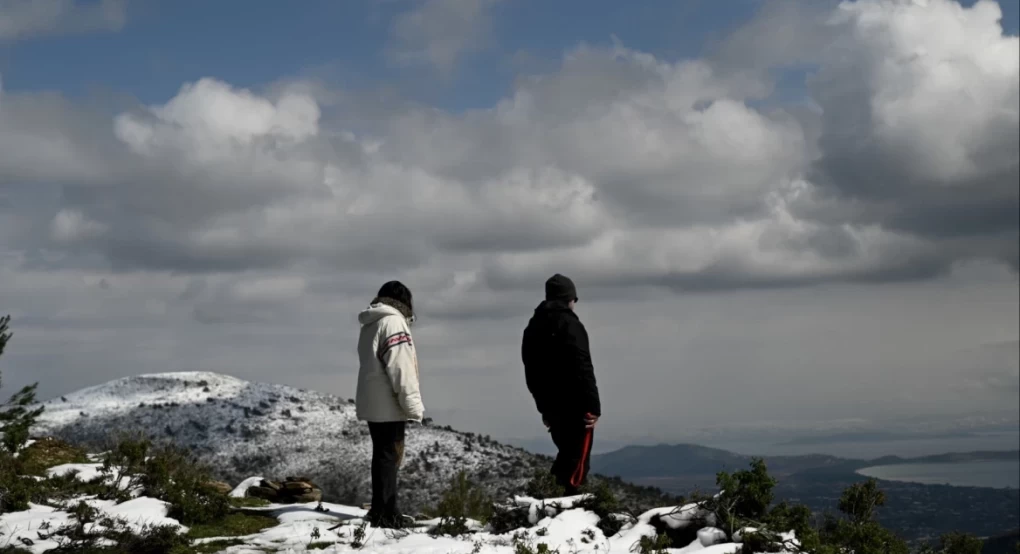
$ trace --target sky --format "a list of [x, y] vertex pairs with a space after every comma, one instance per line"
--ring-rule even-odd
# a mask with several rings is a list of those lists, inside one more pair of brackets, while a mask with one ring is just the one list
[[14, 337], [0, 362], [5, 394], [34, 381], [44, 399], [123, 376], [171, 371], [212, 371], [353, 397], [357, 371], [357, 316], [385, 280], [400, 279], [414, 291], [419, 318], [414, 327], [427, 415], [458, 428], [504, 438], [545, 440], [520, 363], [520, 336], [552, 273], [568, 274], [579, 287], [578, 314], [588, 329], [604, 408], [600, 441], [680, 441], [716, 429], [839, 429], [849, 425], [971, 418], [1015, 421], [1020, 400], [1018, 267], [1020, 263], [1020, 5], [1012, 0], [703, 1], [365, 0], [356, 2], [0, 0], [0, 313], [11, 314]]

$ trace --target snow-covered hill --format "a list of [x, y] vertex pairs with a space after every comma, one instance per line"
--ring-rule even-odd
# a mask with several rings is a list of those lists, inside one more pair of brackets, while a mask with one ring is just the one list
[[[371, 443], [366, 424], [357, 421], [353, 401], [334, 396], [280, 385], [253, 383], [215, 373], [187, 372], [136, 376], [120, 379], [48, 401], [35, 433], [51, 435], [103, 449], [118, 432], [141, 431], [155, 438], [168, 438], [189, 447], [214, 468], [219, 477], [233, 484], [254, 474], [279, 479], [288, 476], [307, 476], [321, 486], [329, 500], [356, 505], [369, 500]], [[416, 510], [435, 503], [451, 479], [462, 470], [499, 498], [518, 493], [536, 469], [549, 469], [550, 459], [474, 435], [436, 427], [411, 425], [408, 430], [401, 491], [404, 509]], [[663, 499], [649, 491], [618, 485], [618, 491], [636, 507], [662, 506]]]

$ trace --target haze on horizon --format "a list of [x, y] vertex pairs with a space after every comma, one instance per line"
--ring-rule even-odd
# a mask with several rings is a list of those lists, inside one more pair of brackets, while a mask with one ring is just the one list
[[1020, 191], [1020, 47], [1017, 2], [929, 0], [773, 1], [616, 3], [607, 1], [393, 0], [359, 3], [305, 2], [299, 11], [277, 3], [0, 0], [0, 313], [11, 313], [14, 336], [3, 359], [4, 393], [37, 380], [45, 398], [132, 374], [200, 370], [354, 396], [357, 316], [383, 281], [398, 277], [414, 290], [421, 319], [415, 327], [427, 415], [463, 430], [522, 440], [544, 436], [519, 361], [520, 335], [549, 275], [560, 271], [577, 281], [605, 410], [599, 436], [608, 441], [689, 439], [720, 429], [808, 430], [960, 420], [1016, 425], [1020, 393]]

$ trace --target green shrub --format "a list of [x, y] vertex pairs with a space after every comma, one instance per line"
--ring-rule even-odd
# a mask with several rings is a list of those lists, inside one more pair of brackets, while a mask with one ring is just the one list
[[85, 463], [89, 462], [86, 451], [59, 439], [51, 437], [44, 437], [21, 449], [18, 458], [21, 465], [21, 474], [28, 475], [46, 476], [46, 469], [60, 465], [74, 463]]
[[715, 505], [715, 510], [720, 526], [730, 534], [743, 526], [741, 522], [748, 520], [761, 521], [766, 515], [774, 496], [773, 491], [777, 481], [769, 475], [765, 461], [759, 457], [751, 461], [751, 469], [738, 471], [731, 474], [724, 471], [717, 474], [717, 484], [721, 493]]
[[23, 476], [19, 470], [18, 460], [7, 451], [0, 451], [0, 514], [28, 509], [28, 504], [39, 499], [43, 493], [41, 485], [35, 480], [29, 477]]
[[527, 484], [525, 490], [526, 495], [536, 499], [559, 498], [565, 496], [565, 489], [557, 483], [556, 478], [550, 472], [539, 470], [534, 473], [532, 478]]
[[469, 518], [487, 522], [493, 514], [492, 501], [482, 488], [467, 479], [466, 473], [462, 471], [452, 480], [448, 489], [444, 491], [442, 498], [433, 513], [442, 521], [429, 532], [435, 535], [447, 535], [458, 536], [468, 533], [467, 522]]
[[493, 507], [493, 512], [488, 521], [489, 528], [493, 534], [500, 535], [523, 528], [527, 528], [531, 526], [528, 516], [528, 510], [512, 504], [495, 504]]
[[135, 533], [121, 520], [108, 517], [101, 517], [99, 512], [84, 502], [80, 502], [69, 510], [71, 522], [49, 533], [41, 533], [39, 538], [49, 538], [58, 543], [58, 547], [47, 551], [60, 554], [186, 554], [190, 548], [190, 541], [180, 534], [176, 526], [168, 525], [143, 527], [140, 533]]
[[839, 503], [839, 508], [844, 517], [838, 518], [827, 518], [821, 530], [819, 539], [821, 545], [835, 547], [837, 551], [849, 550], [857, 554], [907, 554], [909, 549], [906, 543], [874, 520], [875, 509], [885, 504], [886, 498], [884, 492], [879, 489], [876, 480], [870, 479], [865, 482], [852, 485], [842, 493]]
[[642, 536], [638, 543], [633, 546], [631, 551], [640, 554], [668, 554], [668, 549], [672, 547], [673, 541], [667, 535], [661, 534], [657, 534], [654, 536]]
[[146, 495], [163, 500], [171, 504], [168, 515], [186, 525], [216, 522], [226, 516], [230, 509], [230, 501], [227, 496], [214, 489], [211, 485], [211, 472], [207, 467], [198, 463], [193, 455], [187, 450], [174, 445], [165, 445], [156, 450], [147, 461], [145, 465], [145, 472], [142, 482]]
[[593, 512], [600, 518], [597, 526], [607, 538], [616, 535], [623, 526], [623, 521], [617, 519], [616, 515], [623, 511], [619, 502], [609, 485], [603, 480], [593, 481], [582, 488], [581, 492], [588, 496], [575, 503], [575, 507], [584, 509]]
[[928, 544], [923, 545], [919, 550], [919, 554], [981, 554], [984, 547], [984, 542], [979, 538], [973, 535], [964, 533], [955, 532], [945, 534], [941, 536], [936, 545]]
[[[28, 440], [30, 431], [43, 411], [42, 407], [29, 409], [35, 402], [37, 383], [24, 387], [14, 394], [6, 403], [0, 404], [0, 448], [11, 454], [19, 452]], [[10, 315], [0, 317], [0, 356], [13, 335], [9, 330]]]

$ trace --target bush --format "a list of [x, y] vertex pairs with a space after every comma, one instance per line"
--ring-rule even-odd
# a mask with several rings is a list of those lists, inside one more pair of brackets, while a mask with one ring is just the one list
[[526, 528], [531, 526], [528, 516], [528, 510], [517, 506], [513, 504], [497, 504], [493, 506], [493, 512], [488, 522], [488, 526], [493, 534], [500, 535], [522, 528]]
[[884, 505], [886, 498], [884, 492], [879, 489], [875, 479], [849, 486], [842, 494], [838, 507], [844, 518], [827, 518], [820, 534], [819, 541], [822, 546], [831, 548], [835, 551], [851, 550], [856, 554], [907, 554], [909, 549], [906, 543], [874, 520], [874, 515], [876, 508]]
[[7, 451], [0, 451], [0, 514], [16, 511], [27, 510], [29, 502], [41, 501], [44, 491], [39, 482], [32, 478], [23, 475], [20, 470], [19, 460]]
[[172, 444], [156, 446], [148, 439], [135, 436], [124, 436], [103, 455], [101, 471], [111, 485], [99, 493], [100, 498], [122, 501], [130, 498], [132, 490], [139, 490], [143, 495], [169, 502], [168, 516], [188, 525], [216, 522], [226, 516], [230, 508], [230, 498], [211, 487], [211, 470], [199, 464], [188, 450]]
[[171, 504], [168, 515], [186, 525], [209, 523], [222, 519], [230, 511], [230, 501], [228, 497], [211, 487], [211, 472], [207, 467], [200, 465], [189, 451], [174, 445], [165, 445], [156, 450], [146, 463], [144, 476], [142, 482], [146, 495], [163, 500]]
[[448, 535], [457, 536], [468, 533], [467, 518], [476, 519], [484, 523], [492, 516], [493, 509], [491, 500], [482, 488], [467, 479], [466, 473], [462, 471], [451, 481], [450, 486], [444, 493], [440, 502], [434, 511], [435, 515], [441, 519], [440, 523], [429, 532], [435, 535]]
[[527, 484], [525, 490], [526, 495], [536, 499], [558, 498], [565, 496], [565, 489], [557, 483], [556, 478], [550, 472], [539, 470], [534, 473], [532, 478]]
[[673, 543], [668, 536], [662, 534], [658, 534], [654, 536], [642, 536], [638, 543], [633, 546], [631, 551], [640, 554], [667, 554]]
[[84, 502], [80, 502], [70, 510], [71, 522], [47, 534], [40, 533], [40, 538], [54, 539], [59, 546], [46, 552], [73, 554], [162, 554], [185, 553], [190, 547], [190, 541], [180, 534], [177, 526], [144, 526], [141, 533], [135, 533], [121, 520], [108, 517], [101, 517], [98, 511]]
[[941, 536], [936, 545], [926, 544], [918, 550], [918, 554], [981, 554], [984, 548], [984, 541], [973, 535], [962, 533], [949, 533]]
[[607, 538], [617, 534], [623, 526], [623, 522], [616, 517], [622, 510], [618, 500], [607, 483], [600, 480], [585, 485], [580, 492], [588, 495], [575, 504], [575, 506], [595, 513], [600, 519], [597, 526]]
[[715, 505], [715, 510], [720, 526], [731, 534], [743, 526], [742, 522], [749, 520], [760, 521], [764, 519], [774, 496], [773, 490], [777, 482], [768, 473], [766, 464], [763, 459], [756, 458], [751, 461], [751, 469], [738, 471], [731, 474], [724, 471], [717, 474], [717, 483], [721, 493]]
[[[10, 400], [0, 406], [0, 448], [11, 454], [19, 452], [24, 446], [28, 439], [30, 430], [43, 411], [42, 407], [30, 410], [27, 408], [35, 403], [35, 393], [38, 383], [24, 387], [12, 396]], [[9, 330], [10, 316], [0, 317], [0, 356], [13, 335]]]
[[21, 467], [22, 474], [31, 475], [45, 476], [47, 469], [59, 465], [73, 463], [85, 463], [89, 461], [85, 450], [53, 437], [47, 437], [39, 439], [22, 449], [18, 457]]

